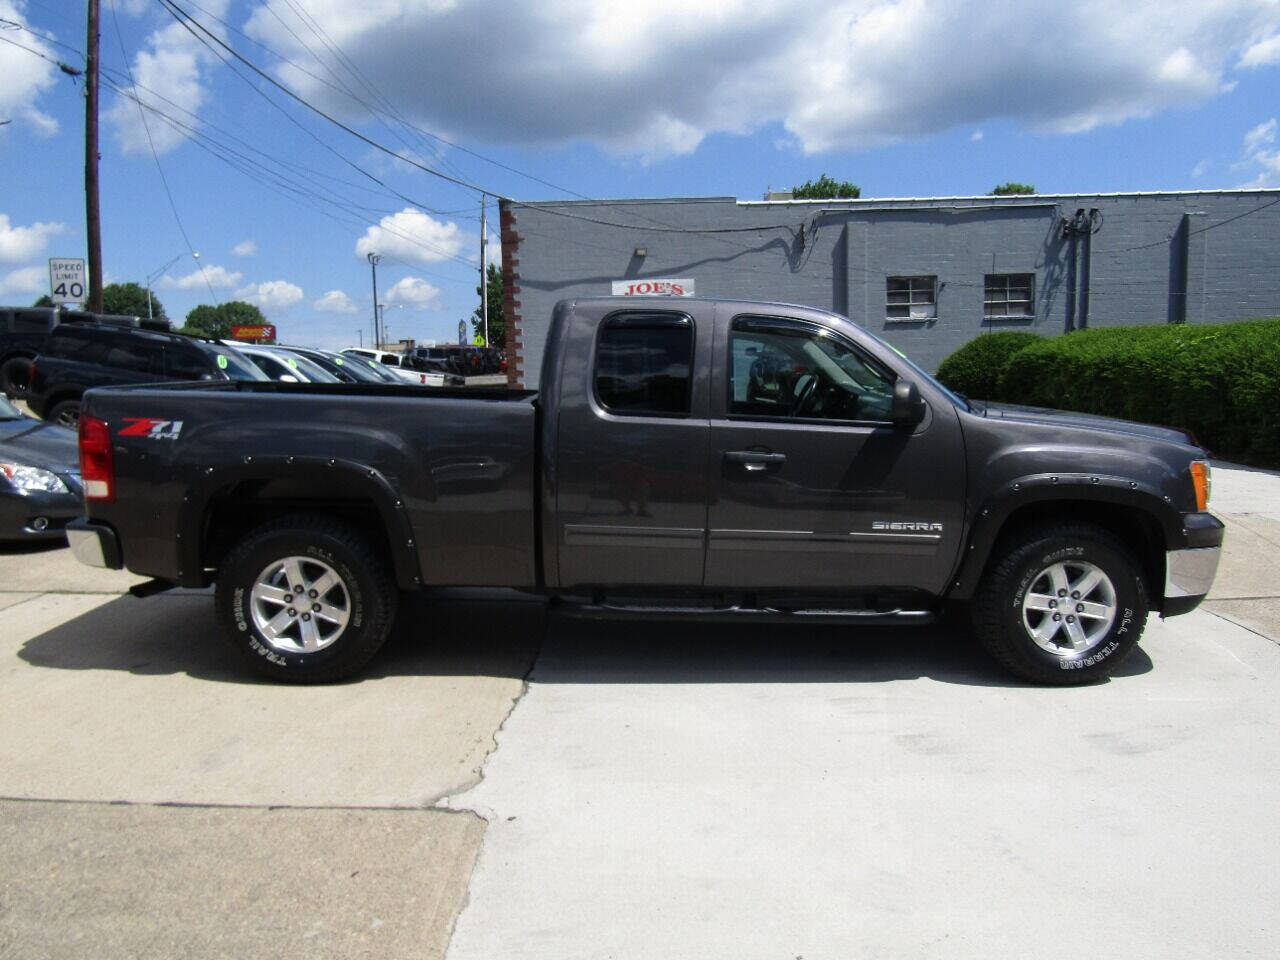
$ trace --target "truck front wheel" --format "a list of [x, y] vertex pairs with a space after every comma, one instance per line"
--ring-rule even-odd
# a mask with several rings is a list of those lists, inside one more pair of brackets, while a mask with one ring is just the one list
[[1027, 532], [1005, 541], [980, 587], [972, 607], [973, 627], [980, 642], [996, 660], [1017, 676], [1038, 683], [1060, 685], [1079, 684], [1099, 680], [1109, 675], [1133, 649], [1142, 634], [1149, 608], [1142, 567], [1128, 549], [1104, 529], [1088, 524], [1069, 524]]
[[229, 554], [219, 571], [215, 599], [222, 632], [238, 655], [256, 671], [283, 682], [320, 683], [344, 679], [363, 668], [383, 644], [393, 624], [398, 595], [395, 582], [382, 550], [364, 534], [346, 523], [320, 516], [302, 515], [275, 520], [251, 532]]

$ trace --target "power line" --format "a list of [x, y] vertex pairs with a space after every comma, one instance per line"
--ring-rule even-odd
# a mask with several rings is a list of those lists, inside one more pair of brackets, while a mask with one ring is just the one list
[[[135, 101], [138, 105], [139, 117], [142, 123], [149, 147], [176, 223], [190, 254], [196, 262], [197, 266], [215, 304], [220, 304], [220, 300], [214, 290], [203, 265], [199, 261], [181, 219], [169, 185], [158, 156], [147, 120], [139, 100], [135, 96]], [[133, 82], [133, 74], [118, 21], [115, 0], [110, 0], [110, 6], [113, 23], [122, 55], [131, 85]]]

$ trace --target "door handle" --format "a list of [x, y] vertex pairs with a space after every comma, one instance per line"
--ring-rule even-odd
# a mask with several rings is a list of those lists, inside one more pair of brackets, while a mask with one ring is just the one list
[[744, 450], [740, 451], [726, 451], [723, 456], [725, 463], [740, 464], [746, 471], [755, 473], [762, 472], [773, 466], [779, 466], [786, 462], [786, 454], [751, 450]]

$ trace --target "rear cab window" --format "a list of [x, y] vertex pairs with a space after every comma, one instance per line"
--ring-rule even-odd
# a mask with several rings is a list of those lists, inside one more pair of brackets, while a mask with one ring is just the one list
[[607, 318], [601, 326], [595, 352], [594, 385], [597, 402], [611, 413], [627, 416], [652, 416], [685, 417], [690, 413], [694, 345], [694, 323], [687, 314], [655, 311], [617, 313]]

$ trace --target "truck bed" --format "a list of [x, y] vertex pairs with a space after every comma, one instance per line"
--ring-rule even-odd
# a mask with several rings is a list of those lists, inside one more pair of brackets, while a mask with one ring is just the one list
[[423, 584], [533, 587], [539, 578], [535, 546], [536, 393], [532, 391], [334, 383], [198, 382], [101, 388], [87, 392], [82, 415], [108, 421], [113, 426], [116, 485], [114, 502], [95, 505], [94, 514], [116, 528], [129, 569], [191, 587], [207, 583], [220, 551], [261, 517], [297, 500], [300, 511], [315, 510], [318, 497], [361, 504], [352, 516], [387, 538], [402, 588]]

